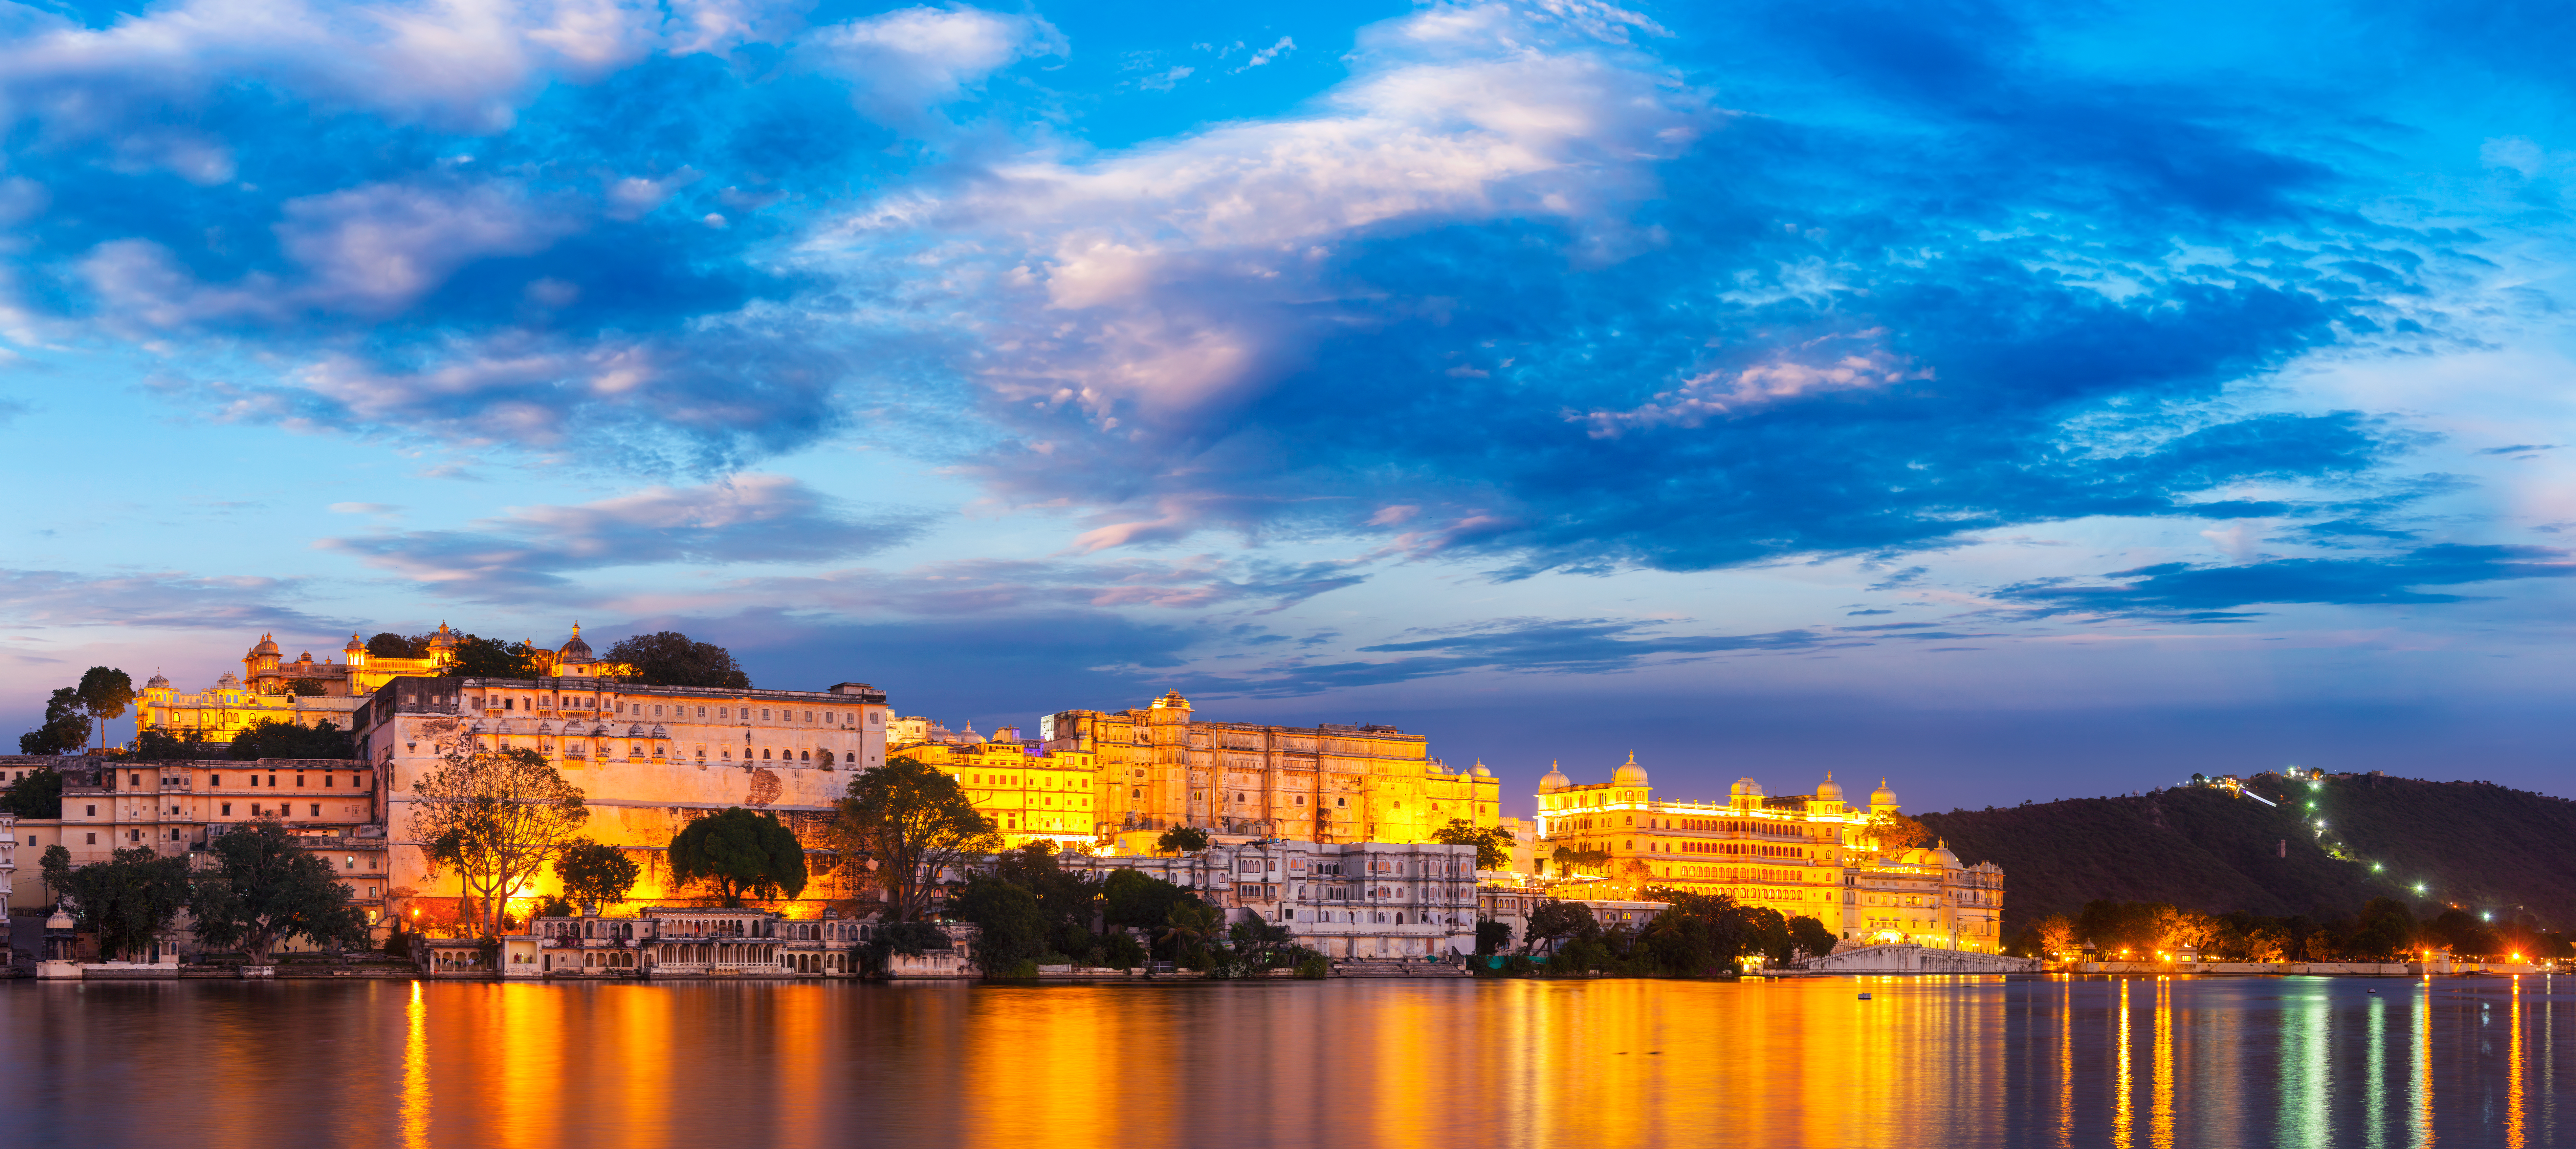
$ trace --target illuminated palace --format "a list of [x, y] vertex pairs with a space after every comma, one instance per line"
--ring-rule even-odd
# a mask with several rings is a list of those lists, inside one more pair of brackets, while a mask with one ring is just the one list
[[1370, 842], [1420, 844], [1453, 818], [1491, 827], [1498, 820], [1499, 782], [1482, 765], [1455, 772], [1427, 754], [1426, 739], [1383, 726], [1289, 727], [1195, 720], [1191, 704], [1175, 690], [1143, 707], [1114, 713], [1071, 709], [1043, 717], [1035, 743], [925, 740], [908, 751], [959, 777], [980, 805], [1022, 836], [1115, 840], [1123, 852], [1142, 853], [1159, 830], [1190, 825], [1221, 834], [1334, 843]]
[[[375, 691], [399, 676], [442, 676], [454, 662], [458, 637], [443, 621], [420, 658], [371, 655], [358, 635], [352, 634], [337, 661], [327, 657], [317, 662], [309, 650], [289, 662], [271, 634], [264, 634], [242, 657], [242, 674], [222, 674], [213, 686], [195, 693], [178, 693], [161, 674], [149, 678], [138, 702], [138, 728], [158, 728], [181, 735], [193, 732], [208, 742], [228, 742], [242, 729], [260, 720], [282, 721], [310, 727], [328, 721], [345, 731], [353, 728], [353, 717]], [[588, 678], [619, 669], [596, 661], [575, 622], [571, 641], [553, 651], [528, 643], [541, 670], [549, 677]]]
[[1555, 847], [1604, 852], [1612, 878], [1633, 875], [1653, 884], [1732, 897], [1739, 902], [1817, 918], [1844, 938], [1872, 942], [1905, 942], [1979, 952], [1998, 951], [2004, 873], [1990, 861], [1967, 867], [1944, 846], [1885, 851], [1869, 830], [1872, 817], [1901, 810], [1895, 794], [1882, 782], [1865, 807], [1848, 804], [1829, 773], [1813, 795], [1768, 796], [1752, 778], [1737, 781], [1726, 803], [1656, 800], [1646, 771], [1630, 756], [1607, 783], [1575, 785], [1554, 765], [1542, 779], [1537, 799], [1541, 858]]

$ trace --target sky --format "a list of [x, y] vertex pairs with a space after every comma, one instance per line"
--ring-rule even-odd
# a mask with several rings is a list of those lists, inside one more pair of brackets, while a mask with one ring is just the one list
[[15, 500], [0, 521], [0, 732], [32, 727], [48, 691], [100, 663], [202, 689], [263, 633], [324, 658], [355, 633], [456, 628], [545, 644], [673, 628], [730, 647], [761, 687], [876, 683], [900, 711], [985, 729], [1184, 691], [1203, 718], [1400, 725], [1453, 765], [1486, 762], [1518, 815], [1551, 760], [1594, 782], [1633, 752], [1669, 797], [1887, 780], [1915, 811], [2106, 794], [2287, 765], [2469, 779], [2576, 796], [2569, 732], [2576, 532], [2570, 197], [2576, 169], [2575, 9], [2549, 5], [1952, 3], [941, 5], [721, 0], [304, 4], [300, 0], [22, 1], [0, 3], [0, 457]]

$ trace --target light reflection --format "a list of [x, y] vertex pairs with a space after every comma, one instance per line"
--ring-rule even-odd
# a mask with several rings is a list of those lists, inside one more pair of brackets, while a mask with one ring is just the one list
[[2073, 979], [2069, 975], [2061, 981], [2058, 1046], [2059, 1056], [2059, 1103], [2057, 1145], [2069, 1149], [2073, 1146], [2074, 1102], [2074, 1088]]
[[2112, 1143], [2115, 1149], [2129, 1149], [2133, 1142], [2133, 1085], [2131, 1040], [2130, 979], [2122, 977], [2119, 984], [2118, 1015], [2116, 1030], [2117, 1053], [2114, 1080], [2114, 1105]]
[[2154, 1078], [2151, 1108], [2151, 1134], [2156, 1149], [2174, 1149], [2174, 1057], [2172, 1027], [2172, 979], [2166, 976], [2158, 976], [2154, 1012]]
[[403, 1062], [403, 1083], [400, 1098], [400, 1123], [402, 1142], [407, 1148], [428, 1146], [429, 1079], [427, 1061], [427, 1009], [423, 996], [423, 982], [415, 980], [410, 983], [411, 993], [406, 1005], [407, 1032]]
[[2526, 1137], [2524, 1083], [2524, 1037], [2522, 1023], [2522, 984], [2519, 975], [2511, 979], [2509, 1014], [2510, 1036], [2509, 1040], [2506, 1133], [2507, 1149], [2523, 1149]]
[[2414, 1063], [2414, 1098], [2416, 1138], [2415, 1144], [2420, 1148], [2435, 1145], [2432, 1108], [2433, 1096], [2431, 1057], [2431, 979], [2428, 973], [2422, 981], [2417, 1003], [2413, 1049]]
[[2367, 1146], [2371, 1149], [2381, 1149], [2386, 1143], [2385, 1053], [2384, 1042], [2386, 1002], [2383, 996], [2374, 996], [2368, 1000], [2367, 1042], [2365, 1078], [2365, 1117], [2363, 1123]]

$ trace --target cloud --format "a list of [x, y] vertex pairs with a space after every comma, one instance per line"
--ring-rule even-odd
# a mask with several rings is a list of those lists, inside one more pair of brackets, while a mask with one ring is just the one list
[[850, 80], [855, 103], [875, 120], [918, 129], [929, 124], [935, 108], [967, 97], [992, 74], [1025, 57], [1063, 54], [1067, 48], [1061, 35], [1043, 19], [963, 7], [939, 9], [917, 6], [816, 29], [804, 46], [817, 65]]
[[1247, 59], [1245, 63], [1233, 70], [1238, 73], [1267, 65], [1286, 53], [1295, 50], [1297, 46], [1291, 37], [1283, 36], [1270, 46], [1252, 53]]
[[2513, 580], [2576, 577], [2569, 552], [2530, 546], [2442, 544], [2379, 557], [2284, 559], [2220, 567], [2171, 562], [2102, 575], [2116, 584], [2080, 584], [2064, 579], [2035, 580], [2003, 587], [1993, 597], [2050, 613], [2182, 617], [2206, 621], [2234, 621], [2251, 616], [2230, 612], [2245, 606], [2291, 604], [2378, 605], [2437, 605], [2470, 601], [2473, 596], [2424, 588], [2458, 587]]
[[721, 564], [824, 561], [866, 554], [910, 540], [923, 526], [917, 516], [895, 515], [864, 519], [844, 515], [830, 500], [790, 477], [751, 474], [697, 487], [659, 487], [587, 504], [516, 507], [503, 517], [475, 522], [470, 530], [417, 531], [325, 539], [316, 545], [424, 584], [435, 592], [490, 601], [571, 587], [574, 573], [613, 567], [678, 563]]
[[1172, 561], [1133, 559], [1095, 562], [974, 560], [933, 563], [900, 571], [844, 570], [809, 576], [780, 576], [739, 580], [712, 593], [727, 596], [745, 595], [806, 609], [951, 617], [1074, 608], [1200, 610], [1224, 606], [1258, 605], [1273, 609], [1364, 582], [1356, 563], [1287, 563], [1199, 554]]
[[95, 575], [57, 570], [0, 568], [0, 611], [15, 627], [38, 628], [95, 626], [195, 630], [300, 629], [330, 632], [352, 624], [345, 620], [311, 613], [287, 603], [310, 596], [309, 583], [300, 579], [207, 576], [174, 571]]

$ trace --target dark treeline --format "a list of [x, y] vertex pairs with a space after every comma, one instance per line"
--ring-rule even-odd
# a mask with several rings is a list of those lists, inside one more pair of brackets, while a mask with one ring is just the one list
[[1512, 948], [1512, 958], [1503, 963], [1505, 973], [1539, 972], [1527, 956], [1547, 949], [1546, 973], [1604, 973], [1632, 976], [1713, 976], [1740, 973], [1747, 957], [1759, 956], [1774, 964], [1832, 952], [1836, 941], [1833, 932], [1813, 917], [1788, 918], [1774, 909], [1744, 906], [1727, 897], [1652, 886], [1643, 892], [1644, 900], [1668, 903], [1669, 908], [1639, 927], [1604, 926], [1585, 905], [1566, 901], [1545, 901], [1529, 916], [1526, 935], [1515, 948], [1502, 923], [1485, 923], [1479, 932], [1479, 953], [1491, 954]]
[[2310, 914], [2267, 916], [2236, 912], [2212, 915], [2163, 903], [2095, 900], [2075, 916], [2053, 915], [2040, 919], [2015, 939], [2012, 949], [2027, 956], [2077, 957], [2088, 942], [2101, 960], [2166, 960], [2189, 949], [2206, 961], [2241, 962], [2410, 960], [2430, 951], [2473, 960], [2538, 960], [2576, 956], [2568, 933], [2547, 931], [2529, 914], [2502, 922], [2451, 906], [2421, 921], [2404, 901], [2379, 897], [2350, 913], [2323, 910]]

